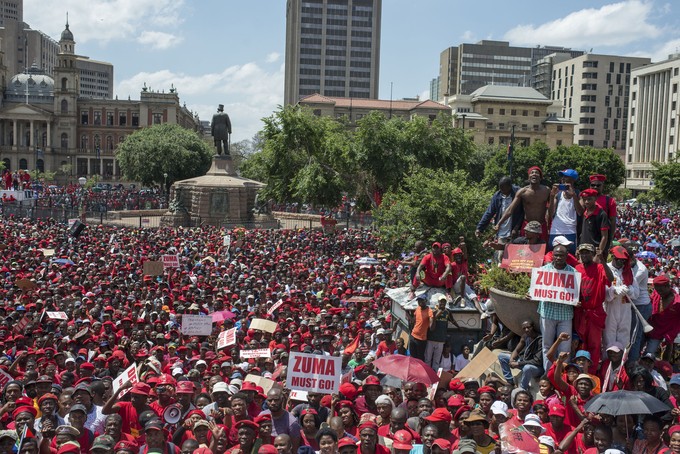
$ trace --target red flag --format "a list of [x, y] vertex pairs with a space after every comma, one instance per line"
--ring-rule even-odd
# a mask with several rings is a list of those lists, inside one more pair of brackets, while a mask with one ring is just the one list
[[358, 333], [357, 335], [353, 341], [345, 348], [343, 354], [346, 355], [351, 355], [355, 352], [359, 345], [360, 341], [360, 336]]

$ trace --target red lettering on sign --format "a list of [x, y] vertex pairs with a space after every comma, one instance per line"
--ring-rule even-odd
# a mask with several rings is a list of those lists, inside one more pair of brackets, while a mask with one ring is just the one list
[[544, 285], [543, 280], [543, 274], [544, 272], [539, 270], [538, 272], [537, 270], [537, 276], [536, 285]]
[[565, 287], [567, 288], [574, 289], [575, 287], [575, 275], [570, 273], [567, 277]]
[[293, 371], [296, 372], [301, 372], [300, 367], [300, 363], [301, 357], [297, 356], [295, 358], [295, 363], [293, 366]]

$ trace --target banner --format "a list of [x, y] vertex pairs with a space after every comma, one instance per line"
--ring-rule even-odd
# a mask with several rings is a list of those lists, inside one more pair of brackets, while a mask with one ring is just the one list
[[6, 372], [0, 369], [0, 388], [4, 389], [8, 382], [9, 382], [16, 379], [10, 375]]
[[221, 332], [218, 337], [216, 348], [219, 352], [219, 350], [235, 344], [236, 342], [236, 332], [237, 328], [234, 327], [228, 330]]
[[26, 315], [13, 327], [14, 332], [21, 334], [23, 334], [24, 329], [31, 323], [31, 319]]
[[68, 320], [68, 317], [66, 313], [61, 311], [53, 312], [47, 311], [46, 314], [49, 319], [56, 320]]
[[162, 258], [163, 265], [164, 269], [171, 268], [179, 268], [179, 256], [177, 255], [163, 255]]
[[546, 301], [575, 306], [574, 305], [578, 304], [581, 280], [581, 274], [575, 271], [567, 271], [551, 269], [540, 268], [532, 270], [531, 284], [529, 292], [531, 299], [535, 301]]
[[534, 245], [524, 244], [509, 244], [505, 246], [502, 261], [500, 267], [505, 268], [513, 272], [530, 272], [536, 268], [540, 268], [543, 264], [546, 248], [546, 244], [538, 244]]
[[137, 367], [136, 364], [133, 364], [129, 367], [113, 380], [112, 385], [112, 389], [114, 393], [122, 386], [129, 382], [133, 384], [137, 383], [138, 381]]
[[283, 305], [283, 300], [281, 299], [279, 299], [276, 303], [272, 305], [272, 306], [267, 312], [268, 315], [274, 314], [272, 313], [281, 306]]
[[241, 350], [240, 355], [241, 359], [262, 358], [271, 358], [271, 352], [268, 348], [259, 349]]
[[212, 333], [212, 328], [213, 322], [210, 316], [199, 315], [183, 314], [181, 320], [181, 332], [183, 335], [198, 336], [210, 336]]
[[287, 387], [292, 390], [329, 394], [339, 392], [341, 377], [342, 358], [329, 356], [308, 354], [296, 352], [291, 352], [288, 367]]

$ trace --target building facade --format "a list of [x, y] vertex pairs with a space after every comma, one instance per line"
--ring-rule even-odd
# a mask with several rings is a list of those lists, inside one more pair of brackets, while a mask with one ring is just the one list
[[537, 61], [554, 52], [563, 52], [573, 56], [582, 54], [584, 52], [555, 46], [539, 46], [534, 48], [510, 46], [510, 42], [502, 41], [483, 40], [476, 43], [463, 43], [458, 46], [445, 49], [440, 55], [439, 91], [437, 99], [444, 99], [447, 95], [463, 94], [467, 95], [486, 85], [519, 86], [533, 86]]
[[416, 116], [423, 116], [432, 121], [440, 113], [451, 115], [451, 108], [442, 104], [429, 100], [422, 101], [418, 100], [393, 100], [361, 99], [333, 97], [327, 97], [319, 94], [315, 94], [303, 98], [299, 101], [299, 105], [310, 108], [316, 116], [329, 116], [335, 118], [346, 118], [351, 126], [373, 111], [383, 112], [387, 118], [397, 117], [408, 121]]
[[67, 26], [61, 36], [57, 65], [54, 69], [52, 77], [36, 65], [9, 78], [3, 93], [3, 102], [0, 108], [0, 156], [6, 168], [12, 170], [20, 169], [56, 172], [62, 180], [98, 175], [105, 181], [116, 181], [120, 176], [120, 170], [114, 160], [116, 146], [130, 134], [143, 127], [163, 123], [178, 124], [188, 129], [200, 131], [200, 121], [185, 106], [181, 106], [175, 89], [171, 88], [168, 93], [151, 92], [144, 86], [138, 100], [99, 99], [91, 97], [81, 97], [79, 57], [75, 52], [75, 41], [72, 33]]
[[448, 99], [448, 104], [452, 109], [455, 125], [469, 131], [476, 144], [506, 147], [510, 143], [513, 127], [516, 146], [526, 146], [541, 141], [553, 148], [561, 145], [568, 146], [573, 144], [573, 133], [574, 123], [561, 117], [561, 105], [547, 98], [531, 87], [513, 87], [489, 85], [480, 88], [469, 95], [455, 95]]
[[606, 55], [586, 54], [575, 58], [554, 63], [552, 67], [551, 98], [562, 103], [562, 116], [578, 124], [574, 130], [574, 144], [598, 148], [611, 148], [623, 158], [626, 146], [628, 130], [628, 118], [629, 95], [632, 69], [651, 63], [650, 58], [640, 58]]
[[678, 87], [680, 83], [680, 54], [674, 54], [664, 61], [636, 68], [631, 71], [632, 80], [628, 113], [628, 134], [625, 159], [626, 169], [626, 187], [635, 190], [650, 190], [653, 186], [653, 162], [667, 163], [678, 159], [678, 123], [680, 119], [678, 112]]
[[286, 18], [285, 82], [284, 101], [286, 105], [296, 104], [302, 97], [316, 93], [327, 96], [377, 99], [379, 86], [380, 44], [382, 0], [288, 0]]

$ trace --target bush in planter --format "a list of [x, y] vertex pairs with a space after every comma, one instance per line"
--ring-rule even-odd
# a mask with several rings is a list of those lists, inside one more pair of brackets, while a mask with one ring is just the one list
[[529, 290], [531, 278], [529, 274], [525, 273], [512, 273], [503, 268], [495, 265], [488, 269], [487, 273], [482, 275], [480, 281], [480, 285], [487, 293], [491, 287], [499, 290], [523, 296], [527, 294]]

